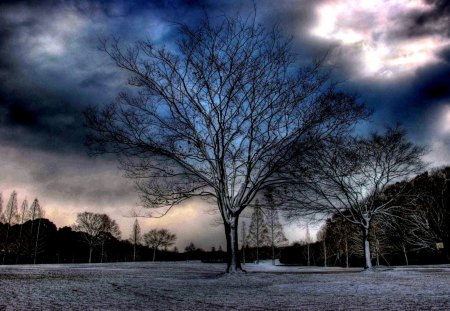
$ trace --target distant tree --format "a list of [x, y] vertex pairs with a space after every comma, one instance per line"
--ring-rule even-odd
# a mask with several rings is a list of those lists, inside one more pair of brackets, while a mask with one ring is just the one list
[[243, 222], [242, 223], [241, 232], [242, 230], [241, 239], [242, 257], [242, 261], [245, 265], [246, 262], [245, 255], [245, 250], [248, 244], [247, 239], [247, 229], [246, 224], [247, 223]]
[[327, 247], [327, 232], [323, 226], [317, 233], [317, 241], [321, 243], [322, 245], [322, 253], [324, 261], [324, 267], [327, 267], [327, 260], [328, 256]]
[[121, 232], [117, 224], [114, 219], [113, 221], [108, 215], [104, 214], [101, 214], [103, 224], [101, 233], [99, 235], [101, 250], [101, 260], [99, 261], [103, 262], [104, 258], [104, 253], [105, 244], [108, 240], [115, 239], [120, 239], [121, 236]]
[[416, 250], [424, 249], [436, 252], [436, 243], [444, 243], [444, 252], [447, 256], [447, 260], [450, 260], [450, 167], [445, 167], [440, 169], [436, 169], [428, 173], [427, 172], [417, 177], [412, 183], [412, 190], [420, 194], [419, 199], [413, 202], [407, 212], [402, 215], [408, 227], [408, 233], [406, 237], [409, 244]]
[[28, 211], [29, 207], [28, 206], [28, 202], [26, 198], [25, 198], [21, 206], [20, 215], [20, 227], [19, 234], [17, 251], [16, 258], [16, 264], [18, 263], [21, 252], [22, 246], [22, 239], [23, 225], [26, 221], [28, 217]]
[[259, 263], [259, 248], [265, 246], [270, 246], [270, 239], [268, 226], [261, 207], [258, 200], [257, 200], [254, 205], [247, 237], [247, 242], [250, 247], [256, 247], [256, 262]]
[[73, 229], [76, 231], [82, 232], [84, 240], [89, 246], [89, 258], [88, 262], [91, 263], [92, 259], [92, 252], [96, 246], [101, 245], [102, 247], [102, 258], [103, 256], [103, 246], [107, 238], [112, 236], [115, 237], [120, 237], [120, 231], [115, 221], [110, 219], [108, 215], [104, 214], [99, 214], [88, 212], [84, 212], [77, 215], [76, 223], [73, 225]]
[[5, 264], [5, 261], [6, 257], [9, 252], [9, 238], [11, 226], [17, 222], [19, 217], [18, 212], [17, 192], [13, 191], [11, 194], [5, 210], [3, 216], [3, 220], [6, 225], [6, 229], [5, 238], [3, 249], [3, 264]]
[[282, 246], [287, 246], [289, 242], [284, 233], [282, 224], [280, 223], [278, 211], [273, 196], [273, 192], [269, 190], [265, 195], [265, 202], [264, 213], [268, 229], [269, 235], [270, 244], [272, 251], [272, 264], [275, 265], [275, 248]]
[[131, 243], [133, 243], [133, 261], [136, 261], [136, 249], [137, 245], [139, 245], [142, 239], [141, 231], [139, 223], [137, 219], [134, 220], [136, 221], [134, 221], [131, 233], [130, 238]]
[[192, 242], [191, 241], [189, 245], [185, 247], [185, 252], [193, 252], [197, 250], [197, 249], [194, 243]]
[[297, 175], [298, 183], [293, 186], [299, 187], [290, 198], [295, 203], [290, 211], [290, 217], [304, 217], [311, 214], [328, 215], [335, 213], [339, 214], [348, 221], [359, 226], [362, 232], [362, 237], [366, 269], [372, 269], [370, 239], [372, 220], [379, 215], [394, 217], [393, 210], [404, 206], [395, 204], [398, 198], [403, 197], [406, 201], [415, 200], [414, 193], [406, 193], [408, 189], [405, 183], [391, 191], [390, 198], [386, 200], [385, 190], [393, 184], [420, 172], [425, 167], [421, 159], [425, 152], [424, 148], [416, 146], [407, 140], [405, 131], [397, 127], [388, 129], [384, 134], [373, 133], [367, 138], [341, 138], [330, 143], [323, 149], [321, 154], [315, 154], [307, 160], [303, 158], [298, 164], [303, 168], [303, 174]]
[[4, 223], [3, 210], [3, 200], [2, 193], [0, 193], [0, 223]]
[[21, 206], [20, 213], [20, 222], [19, 222], [21, 226], [20, 233], [19, 237], [21, 237], [22, 230], [22, 226], [29, 218], [29, 208], [27, 199], [25, 198]]
[[153, 261], [155, 261], [156, 253], [156, 252], [159, 248], [160, 247], [166, 248], [173, 245], [175, 243], [176, 239], [176, 235], [169, 232], [168, 230], [164, 229], [153, 229], [143, 235], [144, 244], [153, 249]]
[[[41, 227], [41, 220], [45, 215], [45, 213], [39, 202], [40, 201], [36, 198], [35, 198], [29, 210], [29, 216], [31, 219], [31, 229], [30, 227], [31, 232], [30, 236], [34, 241], [34, 247], [32, 252], [33, 256], [33, 263], [36, 264], [36, 262], [39, 246]], [[37, 227], [35, 236], [33, 233], [33, 229], [35, 228], [35, 221], [37, 221]]]
[[28, 211], [29, 214], [27, 218], [31, 220], [32, 222], [31, 230], [29, 231], [33, 232], [34, 222], [34, 220], [45, 217], [44, 216], [44, 212], [39, 203], [38, 199], [36, 198], [35, 198], [29, 210]]
[[350, 265], [349, 260], [352, 253], [353, 255], [355, 246], [352, 242], [355, 229], [359, 229], [354, 225], [348, 222], [338, 214], [336, 214], [326, 220], [326, 234], [328, 238], [330, 244], [330, 248], [333, 249], [336, 256], [336, 260], [342, 263], [343, 259], [340, 258], [343, 256], [345, 257], [345, 265], [348, 269]]
[[310, 266], [311, 261], [310, 260], [310, 246], [312, 242], [312, 240], [309, 228], [309, 224], [307, 222], [306, 224], [306, 230], [305, 239], [307, 254], [307, 266]]
[[55, 225], [48, 220], [49, 219], [41, 218], [36, 219], [37, 223], [36, 235], [34, 236], [33, 245], [33, 264], [36, 264], [38, 261], [38, 255], [44, 253], [46, 250], [49, 240], [48, 241], [49, 235], [48, 237], [49, 230], [56, 230], [56, 229]]

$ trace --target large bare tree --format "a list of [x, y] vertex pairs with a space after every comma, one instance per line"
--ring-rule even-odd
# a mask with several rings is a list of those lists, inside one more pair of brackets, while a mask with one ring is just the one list
[[227, 241], [228, 272], [241, 271], [238, 255], [238, 223], [240, 214], [254, 200], [255, 196], [269, 186], [287, 182], [286, 178], [278, 178], [273, 174], [290, 162], [287, 156], [292, 145], [301, 141], [306, 148], [311, 142], [345, 129], [359, 119], [367, 115], [367, 110], [352, 97], [336, 91], [329, 79], [322, 69], [323, 62], [319, 61], [306, 68], [298, 66], [299, 60], [290, 50], [290, 40], [284, 38], [278, 28], [268, 31], [251, 19], [221, 17], [212, 22], [206, 17], [198, 27], [179, 26], [180, 36], [174, 48], [157, 48], [150, 42], [139, 42], [131, 47], [122, 48], [116, 40], [103, 43], [102, 48], [118, 66], [130, 74], [129, 84], [138, 88], [138, 95], [121, 94], [116, 102], [103, 108], [93, 107], [86, 112], [86, 123], [90, 131], [87, 141], [92, 153], [113, 153], [119, 156], [120, 162], [128, 177], [135, 179], [144, 205], [148, 207], [171, 207], [193, 197], [204, 197], [215, 204], [222, 218]]
[[[310, 215], [323, 215], [338, 214], [351, 223], [358, 225], [361, 229], [366, 269], [372, 269], [369, 233], [374, 218], [382, 215], [386, 217], [396, 217], [395, 209], [400, 208], [410, 200], [417, 200], [417, 196], [412, 193], [408, 193], [407, 183], [399, 183], [392, 188], [393, 184], [419, 173], [425, 167], [421, 159], [425, 152], [424, 148], [419, 147], [408, 141], [405, 131], [399, 127], [387, 129], [385, 133], [381, 134], [374, 133], [366, 138], [344, 138], [328, 143], [322, 150], [321, 154], [314, 154], [306, 161], [304, 157], [296, 164], [303, 168], [303, 174], [297, 176], [298, 183], [292, 186], [291, 191], [285, 191], [285, 205], [288, 217], [304, 217]], [[398, 203], [402, 197], [402, 205]], [[293, 169], [294, 174], [299, 169]]]

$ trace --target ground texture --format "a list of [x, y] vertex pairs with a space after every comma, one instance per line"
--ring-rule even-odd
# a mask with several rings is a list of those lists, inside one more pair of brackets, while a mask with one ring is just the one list
[[363, 272], [357, 269], [281, 267], [273, 267], [268, 264], [246, 265], [248, 273], [244, 275], [230, 276], [223, 274], [225, 267], [219, 264], [204, 264], [196, 262], [180, 263], [131, 263], [76, 265], [0, 266], [0, 310], [224, 310], [426, 310], [450, 310], [450, 266], [394, 268], [371, 273]]

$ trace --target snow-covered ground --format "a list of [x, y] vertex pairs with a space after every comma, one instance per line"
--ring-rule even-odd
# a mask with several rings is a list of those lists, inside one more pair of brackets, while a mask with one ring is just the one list
[[395, 268], [373, 273], [360, 272], [362, 269], [351, 269], [311, 267], [273, 266], [268, 262], [244, 265], [249, 272], [244, 275], [230, 276], [222, 274], [226, 266], [220, 264], [205, 264], [198, 262], [160, 263], [133, 263], [21, 266], [0, 266], [0, 310], [148, 310], [220, 310], [224, 309], [259, 310], [410, 310], [450, 310], [450, 266], [424, 266]]

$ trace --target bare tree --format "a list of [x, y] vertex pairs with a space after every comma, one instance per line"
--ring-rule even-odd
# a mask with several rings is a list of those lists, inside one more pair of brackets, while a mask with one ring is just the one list
[[6, 225], [6, 231], [4, 244], [3, 249], [3, 264], [5, 264], [5, 260], [7, 255], [9, 251], [8, 247], [10, 230], [11, 226], [15, 224], [18, 220], [19, 217], [18, 212], [17, 191], [13, 191], [11, 194], [5, 210], [3, 216], [3, 220]]
[[272, 264], [275, 265], [275, 251], [276, 247], [287, 246], [289, 242], [284, 233], [282, 224], [280, 223], [278, 210], [273, 197], [273, 191], [269, 190], [265, 195], [265, 206], [263, 209], [269, 233], [270, 244], [272, 251]]
[[250, 247], [256, 247], [256, 263], [259, 263], [259, 247], [269, 246], [270, 242], [269, 229], [261, 207], [257, 199], [253, 207], [253, 211], [249, 228], [246, 241]]
[[153, 229], [143, 235], [144, 244], [153, 249], [153, 261], [155, 261], [156, 255], [156, 251], [161, 247], [167, 248], [167, 247], [171, 246], [175, 243], [176, 239], [176, 235], [169, 232], [168, 230], [164, 229]]
[[77, 215], [76, 223], [73, 226], [73, 230], [83, 232], [83, 236], [85, 241], [89, 246], [89, 258], [88, 262], [91, 263], [92, 259], [92, 252], [96, 246], [101, 245], [102, 247], [102, 252], [101, 256], [103, 257], [103, 247], [106, 240], [109, 236], [120, 237], [120, 231], [115, 221], [110, 219], [108, 215], [104, 214], [99, 214], [88, 212], [84, 212]]
[[25, 198], [21, 206], [20, 215], [20, 226], [18, 244], [17, 248], [16, 261], [16, 265], [19, 261], [19, 258], [21, 253], [22, 243], [23, 224], [25, 223], [28, 217], [29, 212], [29, 208], [27, 199]]
[[196, 29], [185, 25], [180, 26], [180, 36], [175, 49], [156, 48], [151, 42], [138, 42], [135, 46], [123, 49], [114, 39], [111, 45], [104, 41], [102, 48], [118, 66], [131, 74], [129, 83], [141, 90], [137, 96], [121, 94], [116, 102], [102, 109], [92, 108], [86, 111], [86, 123], [90, 131], [87, 142], [93, 154], [112, 153], [117, 155], [128, 177], [135, 179], [144, 206], [169, 208], [193, 197], [202, 197], [214, 202], [222, 218], [227, 241], [228, 263], [227, 271], [234, 272], [241, 270], [238, 254], [238, 223], [241, 213], [265, 187], [287, 182], [286, 178], [275, 177], [275, 173], [289, 162], [288, 155], [292, 146], [302, 141], [305, 149], [318, 140], [345, 129], [368, 112], [354, 98], [336, 91], [327, 74], [323, 74], [321, 60], [306, 68], [298, 68], [296, 54], [290, 52], [290, 40], [286, 40], [278, 29], [268, 31], [251, 19], [225, 18], [215, 19], [214, 25], [207, 17]]
[[20, 223], [21, 225], [19, 237], [20, 238], [22, 234], [22, 225], [28, 220], [29, 208], [27, 199], [25, 198], [21, 206], [20, 213]]
[[133, 261], [136, 261], [136, 249], [137, 245], [139, 245], [142, 239], [141, 231], [139, 223], [137, 219], [135, 219], [132, 229], [130, 237], [130, 240], [133, 244]]
[[247, 241], [247, 232], [246, 223], [244, 222], [242, 222], [241, 233], [241, 241], [242, 257], [242, 261], [244, 265], [246, 263], [245, 254], [245, 250], [248, 244]]
[[372, 268], [369, 233], [373, 218], [378, 215], [393, 217], [392, 211], [402, 206], [396, 204], [400, 196], [405, 200], [416, 200], [415, 196], [406, 195], [407, 188], [405, 183], [390, 188], [389, 196], [387, 196], [385, 190], [391, 185], [421, 171], [424, 166], [421, 158], [424, 154], [424, 149], [416, 146], [407, 140], [405, 131], [400, 128], [388, 128], [383, 135], [373, 133], [367, 139], [357, 138], [340, 139], [329, 144], [320, 155], [316, 154], [307, 161], [300, 164], [307, 173], [297, 177], [299, 181], [295, 196], [289, 197], [295, 204], [288, 213], [292, 217], [304, 216], [308, 214], [316, 214], [327, 215], [337, 213], [349, 222], [356, 224], [361, 228], [366, 270]]
[[310, 266], [311, 262], [310, 261], [310, 246], [312, 242], [312, 239], [310, 234], [309, 225], [310, 224], [306, 223], [306, 228], [305, 241], [307, 249], [307, 266]]
[[0, 193], [0, 223], [3, 223], [4, 222], [3, 211], [3, 200], [2, 193]]
[[39, 202], [37, 198], [35, 198], [29, 210], [28, 211], [29, 215], [28, 218], [32, 221], [31, 226], [31, 230], [30, 228], [31, 234], [33, 233], [34, 221], [37, 219], [44, 217], [44, 212], [39, 203]]
[[325, 229], [326, 228], [323, 228], [317, 232], [317, 241], [322, 243], [322, 252], [324, 260], [324, 267], [327, 267], [327, 257], [328, 259], [327, 250], [327, 233]]
[[120, 239], [121, 235], [121, 232], [115, 220], [112, 220], [109, 216], [105, 214], [101, 214], [103, 224], [101, 233], [99, 235], [99, 240], [101, 248], [101, 257], [100, 261], [102, 264], [104, 257], [104, 249], [105, 243], [109, 240], [113, 238], [118, 239]]
[[405, 212], [401, 215], [407, 231], [404, 237], [407, 243], [415, 250], [424, 249], [436, 251], [436, 243], [444, 243], [444, 251], [448, 259], [450, 259], [450, 253], [448, 245], [450, 245], [450, 229], [449, 231], [450, 215], [449, 205], [450, 199], [449, 195], [450, 191], [450, 167], [436, 169], [421, 175], [412, 181], [413, 191], [419, 194], [419, 200], [414, 201]]

